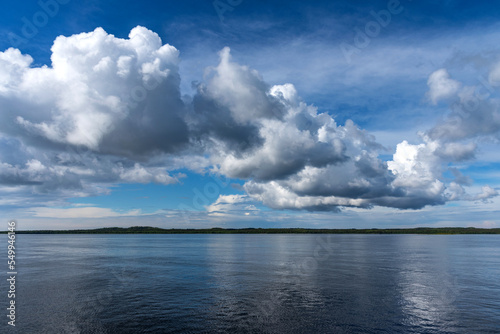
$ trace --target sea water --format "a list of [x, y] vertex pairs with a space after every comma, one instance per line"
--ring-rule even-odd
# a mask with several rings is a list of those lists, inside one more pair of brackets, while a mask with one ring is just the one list
[[[288, 234], [244, 235], [240, 234], [116, 235], [69, 235], [60, 234], [32, 235], [18, 234], [16, 242], [16, 327], [7, 325], [8, 319], [4, 314], [1, 333], [266, 333], [500, 333], [500, 235], [372, 235], [350, 234], [340, 235]], [[1, 284], [6, 315], [8, 285], [4, 278]]]

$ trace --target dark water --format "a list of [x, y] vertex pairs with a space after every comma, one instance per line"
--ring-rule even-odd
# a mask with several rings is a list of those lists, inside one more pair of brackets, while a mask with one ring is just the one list
[[[400, 235], [17, 235], [18, 274], [16, 283], [17, 327], [11, 329], [4, 314], [0, 333], [310, 333], [500, 333], [500, 236], [457, 235], [443, 236]], [[2, 279], [3, 306], [7, 306], [7, 285]]]

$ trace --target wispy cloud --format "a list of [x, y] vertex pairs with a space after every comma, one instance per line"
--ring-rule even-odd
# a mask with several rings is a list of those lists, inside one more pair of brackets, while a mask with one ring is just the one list
[[48, 218], [63, 219], [79, 219], [100, 218], [121, 217], [136, 216], [136, 217], [141, 215], [141, 210], [132, 210], [127, 212], [121, 213], [108, 208], [90, 207], [64, 208], [35, 207], [29, 210], [33, 213], [34, 217]]

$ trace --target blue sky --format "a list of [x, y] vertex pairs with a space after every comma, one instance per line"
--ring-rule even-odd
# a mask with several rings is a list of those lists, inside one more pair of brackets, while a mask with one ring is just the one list
[[13, 4], [1, 13], [0, 33], [0, 215], [4, 221], [17, 218], [20, 229], [61, 229], [143, 225], [163, 227], [360, 227], [463, 226], [499, 227], [499, 207], [500, 71], [498, 4], [466, 1], [342, 1], [332, 2], [272, 1], [95, 1], [41, 0]]

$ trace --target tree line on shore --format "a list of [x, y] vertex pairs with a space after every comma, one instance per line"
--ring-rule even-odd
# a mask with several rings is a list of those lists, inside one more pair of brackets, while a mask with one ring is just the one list
[[500, 228], [492, 228], [488, 229], [484, 228], [465, 227], [444, 227], [434, 228], [428, 227], [377, 229], [379, 228], [364, 229], [358, 229], [354, 228], [348, 229], [322, 229], [300, 228], [220, 228], [218, 227], [206, 229], [165, 229], [156, 227], [144, 226], [135, 226], [127, 228], [114, 227], [91, 229], [57, 230], [32, 230], [16, 231], [16, 234], [500, 234]]

